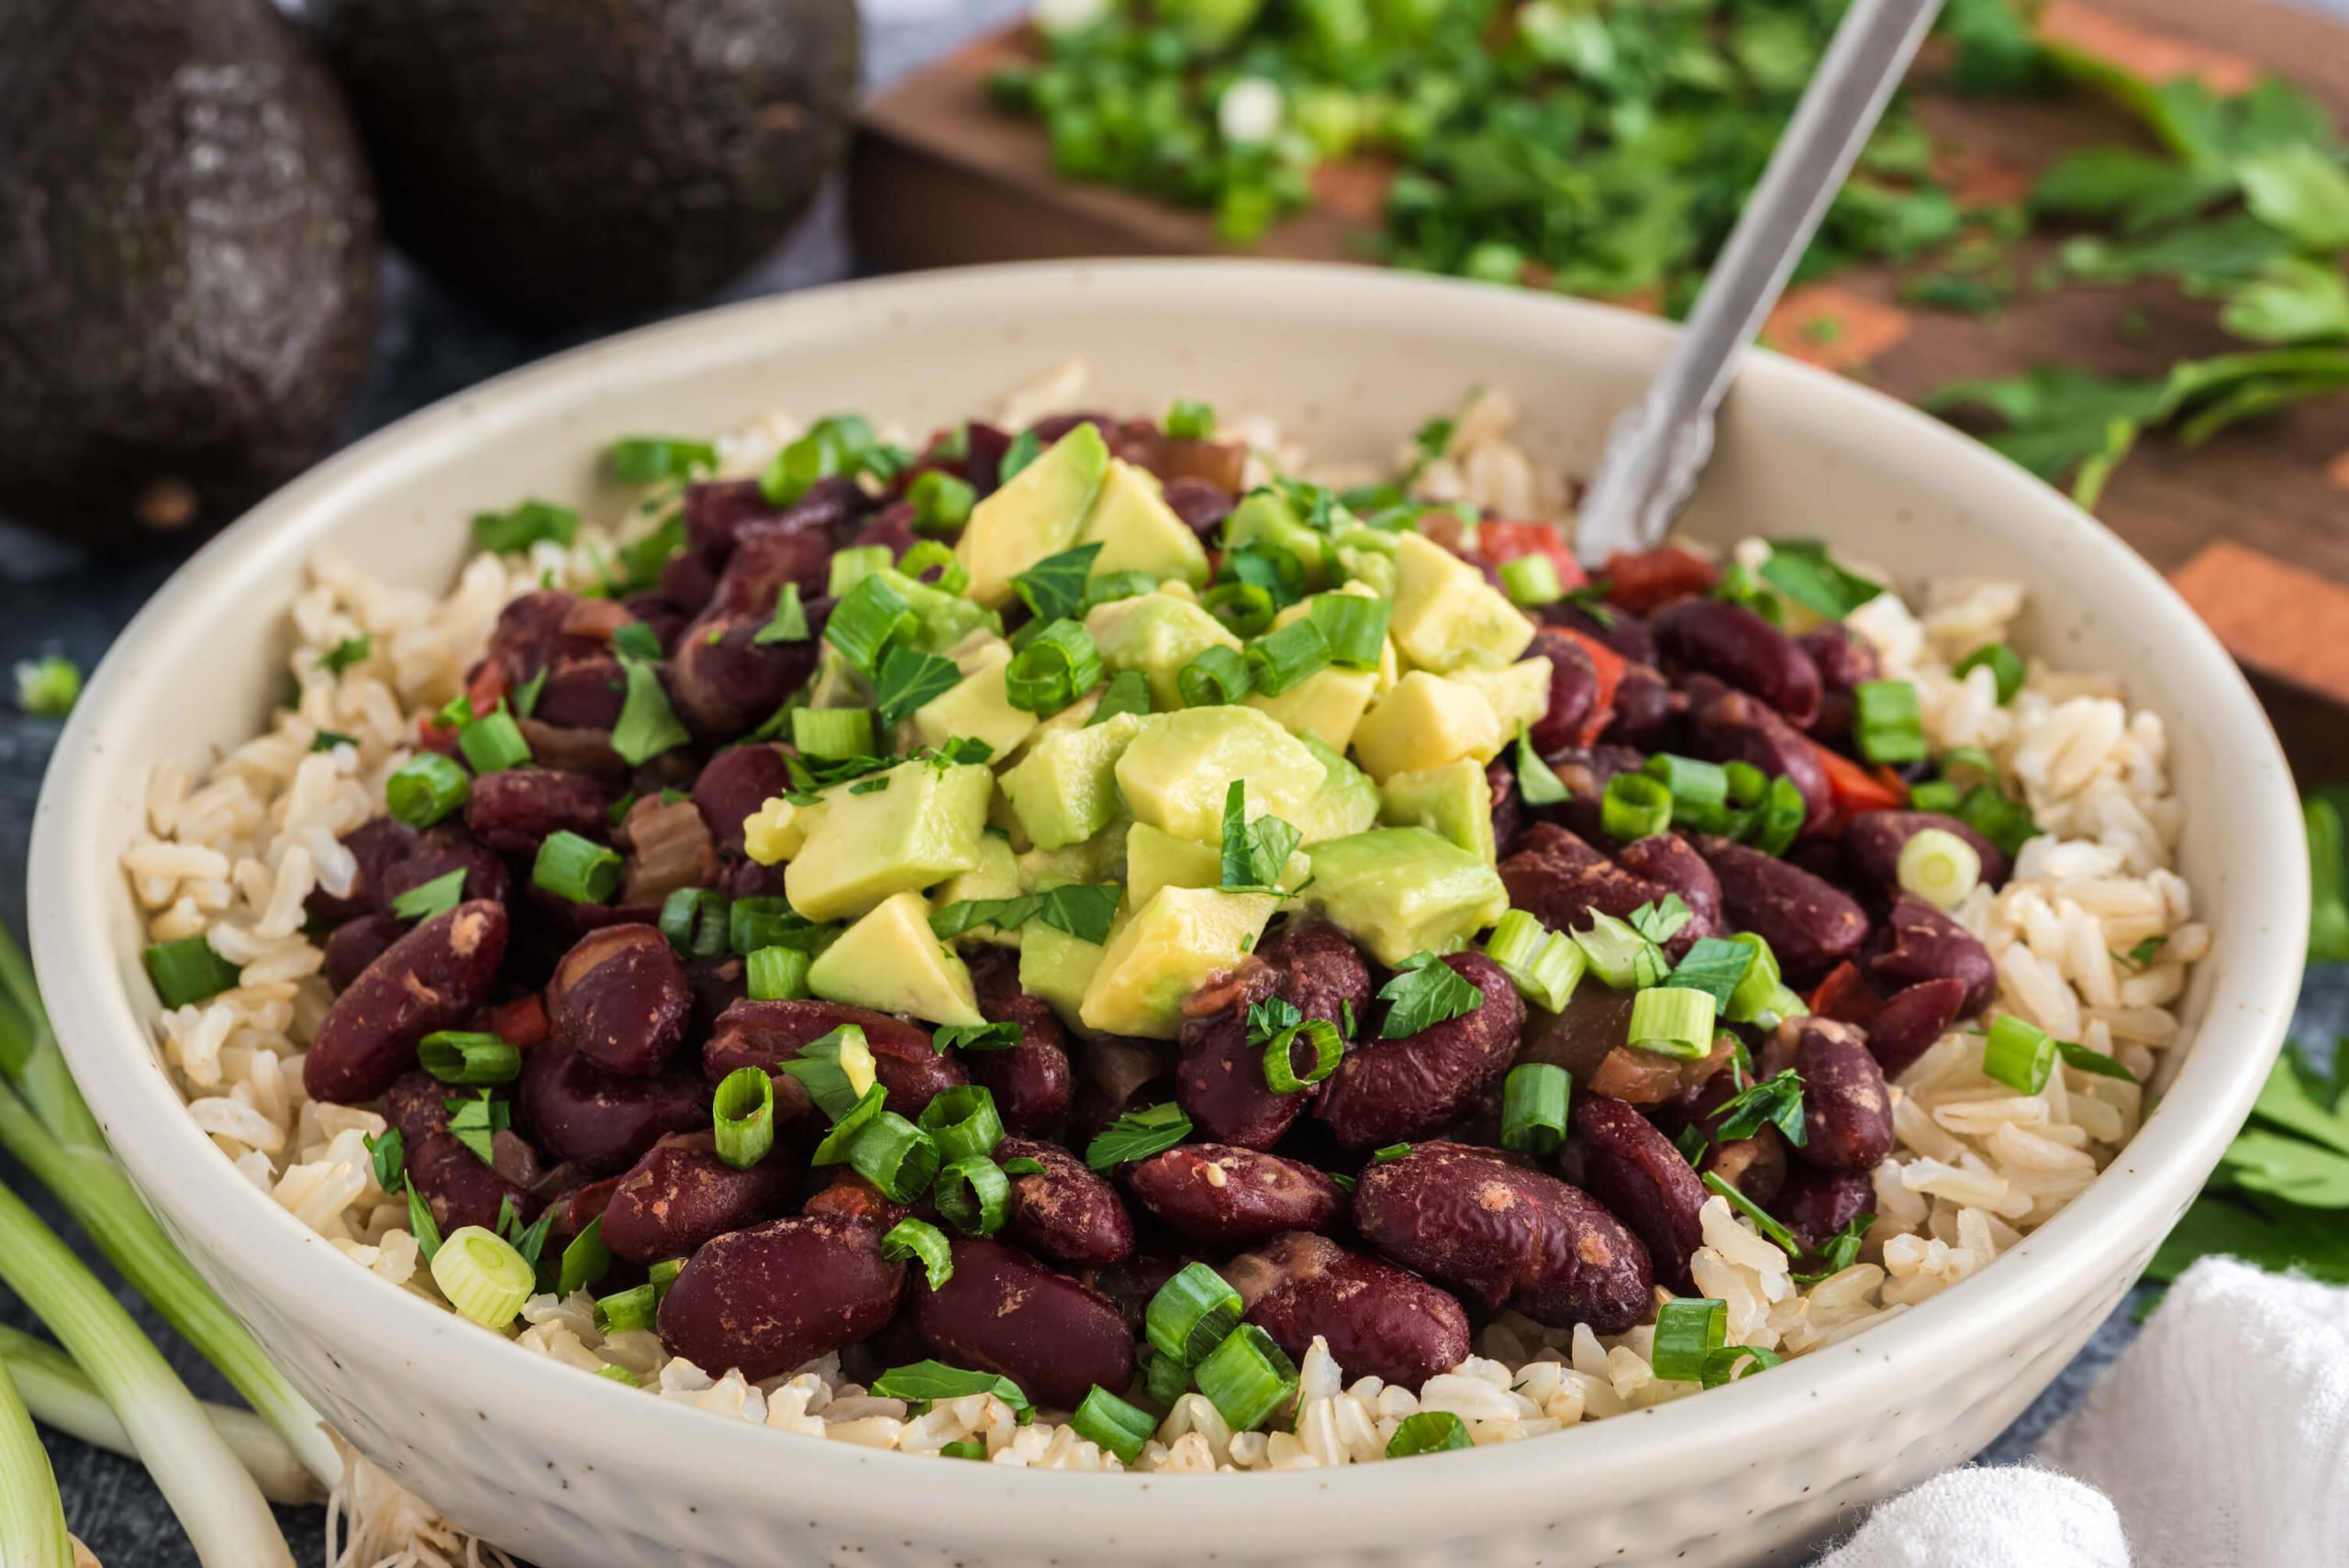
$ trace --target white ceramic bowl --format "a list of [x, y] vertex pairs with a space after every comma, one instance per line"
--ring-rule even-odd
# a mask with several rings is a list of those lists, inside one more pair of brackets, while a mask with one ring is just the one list
[[140, 1187], [207, 1278], [344, 1435], [462, 1524], [550, 1568], [794, 1563], [1291, 1562], [1722, 1563], [1786, 1555], [1850, 1520], [1844, 1511], [1970, 1456], [2027, 1405], [2108, 1314], [2212, 1166], [2262, 1081], [2294, 1004], [2308, 906], [2302, 841], [2291, 784], [2266, 720], [2221, 649], [2144, 562], [2051, 490], [1935, 421], [1850, 383], [1764, 354], [1731, 397], [1691, 529], [1723, 541], [1752, 530], [1825, 537], [1903, 576], [1998, 573], [2035, 586], [2021, 640], [2063, 664], [2117, 672], [2168, 722], [2176, 784], [2190, 806], [2180, 861], [2217, 940], [2185, 1006], [2199, 1038], [2156, 1117], [2085, 1195], [1978, 1277], [1860, 1337], [1721, 1391], [1522, 1444], [1373, 1467], [1199, 1479], [1045, 1473], [927, 1460], [781, 1435], [630, 1393], [507, 1345], [358, 1269], [237, 1176], [183, 1112], [150, 1043], [156, 1003], [139, 970], [140, 930], [116, 858], [139, 828], [143, 782], [158, 761], [195, 762], [257, 731], [282, 680], [286, 605], [313, 550], [329, 545], [395, 582], [436, 591], [453, 579], [476, 505], [587, 493], [606, 442], [636, 429], [721, 430], [763, 409], [865, 410], [923, 428], [992, 407], [1007, 388], [1074, 355], [1091, 361], [1097, 406], [1149, 411], [1181, 395], [1278, 418], [1324, 454], [1383, 455], [1421, 419], [1481, 384], [1517, 394], [1534, 450], [1586, 468], [1612, 417], [1662, 358], [1670, 329], [1639, 316], [1522, 293], [1362, 270], [1151, 261], [991, 269], [872, 283], [740, 306], [586, 347], [452, 398], [337, 456], [257, 508], [182, 571], [117, 641], [55, 751], [31, 852], [37, 966], [77, 1077]]

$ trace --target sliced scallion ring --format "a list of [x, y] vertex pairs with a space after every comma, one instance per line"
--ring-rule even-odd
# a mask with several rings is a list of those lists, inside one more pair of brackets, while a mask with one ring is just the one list
[[1070, 1419], [1079, 1436], [1117, 1455], [1121, 1462], [1130, 1465], [1136, 1462], [1157, 1426], [1157, 1418], [1095, 1384]]
[[1277, 608], [1270, 590], [1258, 584], [1236, 581], [1218, 584], [1202, 596], [1199, 604], [1235, 635], [1244, 639], [1258, 636], [1269, 627]]
[[919, 1113], [917, 1125], [934, 1140], [941, 1162], [948, 1164], [971, 1157], [988, 1157], [1006, 1134], [990, 1091], [980, 1084], [961, 1084], [938, 1093]]
[[1674, 797], [1664, 784], [1643, 773], [1620, 773], [1607, 782], [1601, 799], [1601, 826], [1609, 836], [1625, 842], [1662, 833], [1672, 824]]
[[773, 946], [759, 949], [748, 955], [746, 978], [749, 996], [757, 1000], [805, 999], [810, 995], [807, 978], [812, 961], [809, 954], [801, 949]]
[[[1500, 1137], [1504, 1147], [1513, 1151], [1541, 1157], [1553, 1153], [1564, 1142], [1572, 1085], [1570, 1074], [1563, 1067], [1544, 1062], [1524, 1062], [1511, 1068], [1505, 1078]], [[1656, 994], [1652, 991], [1639, 994], [1642, 998]]]
[[618, 888], [622, 860], [615, 851], [564, 828], [548, 836], [541, 843], [533, 866], [533, 885], [573, 903], [607, 904]]
[[1725, 1344], [1727, 1332], [1727, 1302], [1699, 1297], [1670, 1299], [1659, 1307], [1650, 1362], [1657, 1377], [1684, 1382], [1699, 1381], [1707, 1356]]
[[899, 1222], [882, 1237], [881, 1246], [884, 1256], [896, 1261], [917, 1259], [922, 1263], [930, 1290], [937, 1291], [951, 1279], [953, 1273], [951, 1247], [942, 1232], [924, 1220], [910, 1218]]
[[1329, 593], [1317, 595], [1309, 602], [1308, 617], [1319, 628], [1331, 651], [1332, 662], [1342, 668], [1358, 671], [1377, 669], [1383, 659], [1391, 607], [1386, 600], [1355, 594]]
[[1956, 907], [1973, 892], [1980, 880], [1981, 863], [1978, 851], [1960, 835], [1943, 828], [1927, 828], [1912, 834], [1901, 849], [1897, 864], [1897, 881], [1902, 890], [1944, 911]]
[[1503, 588], [1512, 602], [1521, 606], [1538, 606], [1555, 603], [1564, 596], [1564, 589], [1554, 561], [1546, 552], [1536, 550], [1503, 562], [1499, 569]]
[[1869, 762], [1878, 763], [1906, 763], [1923, 760], [1928, 753], [1920, 705], [1914, 686], [1903, 679], [1860, 682], [1854, 689], [1853, 733], [1860, 754]]
[[906, 495], [914, 510], [913, 525], [918, 532], [929, 534], [951, 533], [967, 522], [976, 498], [974, 488], [963, 479], [939, 470], [927, 470], [915, 478]]
[[1634, 1048], [1677, 1059], [1698, 1060], [1709, 1054], [1713, 1046], [1716, 1005], [1710, 993], [1685, 987], [1660, 985], [1639, 991], [1633, 1000], [1628, 1043]]
[[821, 760], [838, 760], [871, 756], [874, 751], [873, 711], [868, 708], [798, 708], [791, 716], [794, 746], [803, 756]]
[[1186, 707], [1229, 705], [1241, 701], [1251, 690], [1251, 673], [1241, 652], [1224, 646], [1212, 646], [1200, 652], [1177, 673], [1177, 688]]
[[986, 1237], [1000, 1229], [1007, 1217], [1010, 1187], [1007, 1173], [986, 1155], [970, 1155], [949, 1162], [940, 1169], [932, 1187], [932, 1195], [941, 1216], [967, 1236]]
[[848, 1163], [879, 1188], [894, 1203], [910, 1203], [927, 1188], [940, 1166], [938, 1145], [927, 1133], [905, 1118], [884, 1108], [872, 1118], [851, 1141], [847, 1152]]
[[941, 573], [936, 582], [925, 584], [948, 594], [959, 595], [968, 586], [970, 579], [967, 569], [951, 548], [934, 539], [922, 539], [910, 546], [899, 559], [897, 569], [903, 575], [919, 582], [923, 573], [938, 567]]
[[1385, 1451], [1391, 1460], [1445, 1451], [1467, 1449], [1474, 1445], [1462, 1418], [1451, 1411], [1419, 1411], [1400, 1420]]
[[1295, 1364], [1262, 1328], [1243, 1322], [1231, 1331], [1193, 1369], [1196, 1385], [1234, 1431], [1256, 1430], [1297, 1391], [1297, 1373]]
[[501, 703], [495, 710], [459, 728], [458, 746], [477, 776], [517, 767], [531, 761], [532, 754], [515, 720]]
[[[1326, 1079], [1338, 1064], [1343, 1051], [1343, 1040], [1335, 1026], [1323, 1019], [1310, 1019], [1280, 1032], [1264, 1047], [1263, 1066], [1267, 1084], [1275, 1094], [1293, 1094]], [[1295, 1070], [1293, 1046], [1300, 1040], [1311, 1044], [1315, 1060], [1302, 1074]]]
[[443, 1030], [426, 1035], [417, 1044], [417, 1063], [436, 1079], [451, 1084], [494, 1084], [513, 1082], [520, 1073], [520, 1054], [518, 1049], [495, 1034], [472, 1031]]
[[536, 1287], [535, 1270], [509, 1242], [484, 1228], [468, 1225], [450, 1233], [430, 1262], [430, 1273], [441, 1294], [461, 1315], [487, 1328], [500, 1329], [511, 1321]]
[[1259, 638], [1243, 651], [1254, 688], [1270, 695], [1278, 695], [1330, 666], [1332, 653], [1322, 631], [1309, 617], [1297, 619]]
[[1097, 643], [1079, 623], [1063, 618], [1046, 625], [1013, 659], [1005, 671], [1005, 697], [1012, 707], [1041, 716], [1055, 714], [1100, 684], [1105, 671]]
[[1208, 1264], [1194, 1262], [1185, 1267], [1157, 1291], [1145, 1311], [1145, 1334], [1151, 1344], [1179, 1366], [1190, 1367], [1214, 1349], [1239, 1323], [1243, 1307], [1241, 1296]]
[[2043, 1029], [2018, 1016], [2008, 1013], [1992, 1021], [1986, 1040], [1982, 1069], [1986, 1075], [2028, 1095], [2038, 1095], [2045, 1089], [2058, 1056], [2055, 1040]]
[[470, 795], [470, 777], [457, 763], [438, 752], [420, 751], [391, 774], [385, 784], [386, 803], [391, 816], [411, 827], [420, 828], [430, 826], [464, 806]]
[[748, 1169], [765, 1158], [774, 1143], [773, 1080], [765, 1069], [752, 1064], [733, 1071], [718, 1085], [712, 1105], [717, 1151], [722, 1162], [734, 1169]]

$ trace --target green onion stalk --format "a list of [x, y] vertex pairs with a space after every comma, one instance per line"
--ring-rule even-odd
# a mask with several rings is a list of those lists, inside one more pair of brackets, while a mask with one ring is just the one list
[[117, 1269], [172, 1326], [212, 1362], [323, 1487], [340, 1482], [344, 1465], [318, 1414], [290, 1384], [184, 1258], [145, 1206], [106, 1143], [103, 1133], [70, 1075], [23, 952], [11, 934], [0, 927], [0, 991], [15, 1003], [14, 1010], [0, 1001], [0, 1144], [51, 1191]]
[[34, 1429], [32, 1418], [6, 1363], [0, 1363], [0, 1562], [14, 1568], [73, 1568], [74, 1553], [49, 1458]]

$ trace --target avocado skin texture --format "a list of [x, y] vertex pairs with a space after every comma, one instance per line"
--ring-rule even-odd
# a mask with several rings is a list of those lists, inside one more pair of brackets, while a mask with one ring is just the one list
[[553, 322], [638, 314], [698, 300], [770, 250], [802, 215], [844, 148], [859, 83], [860, 26], [853, 0], [310, 0], [309, 14], [352, 103], [377, 166], [389, 234], [440, 281], [512, 317]]
[[378, 242], [372, 182], [341, 97], [297, 30], [264, 0], [9, 0], [0, 6], [0, 514], [86, 543], [118, 542], [166, 528], [220, 523], [326, 451], [364, 374], [376, 321]]

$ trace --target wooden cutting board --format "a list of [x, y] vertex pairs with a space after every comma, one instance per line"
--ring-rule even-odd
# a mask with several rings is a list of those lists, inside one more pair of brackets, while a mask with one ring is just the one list
[[[2144, 441], [2115, 477], [2098, 510], [2100, 517], [2176, 581], [2254, 673], [2306, 777], [2349, 775], [2349, 662], [2333, 648], [2349, 629], [2349, 393], [2229, 431], [2191, 451], [2165, 437]], [[1007, 260], [1222, 252], [1207, 217], [1119, 191], [1055, 180], [1041, 130], [990, 107], [984, 88], [991, 72], [1027, 55], [1019, 29], [986, 38], [907, 80], [866, 108], [852, 160], [850, 217], [863, 265], [899, 271]], [[1980, 317], [1900, 306], [1890, 270], [1864, 267], [1788, 295], [1764, 336], [1769, 345], [1912, 399], [1957, 378], [2012, 375], [2042, 361], [2151, 375], [2172, 362], [2238, 347], [2210, 322], [2210, 308], [2162, 284], [2019, 293], [1998, 317]], [[2266, 0], [2049, 0], [2042, 29], [2154, 77], [2198, 73], [2221, 91], [2239, 91], [2269, 71], [2296, 82], [2349, 121], [2349, 29]], [[2125, 117], [2076, 94], [2061, 105], [1962, 98], [1936, 89], [1937, 61], [1930, 52], [1911, 78], [1920, 116], [1951, 152], [1943, 175], [1979, 200], [2013, 199], [2054, 155], [2084, 144], [2139, 139]], [[1319, 171], [1313, 210], [1276, 226], [1251, 254], [1359, 262], [1358, 237], [1375, 228], [1387, 172], [1360, 161]], [[2054, 248], [2032, 239], [2017, 257], [2024, 278]]]

